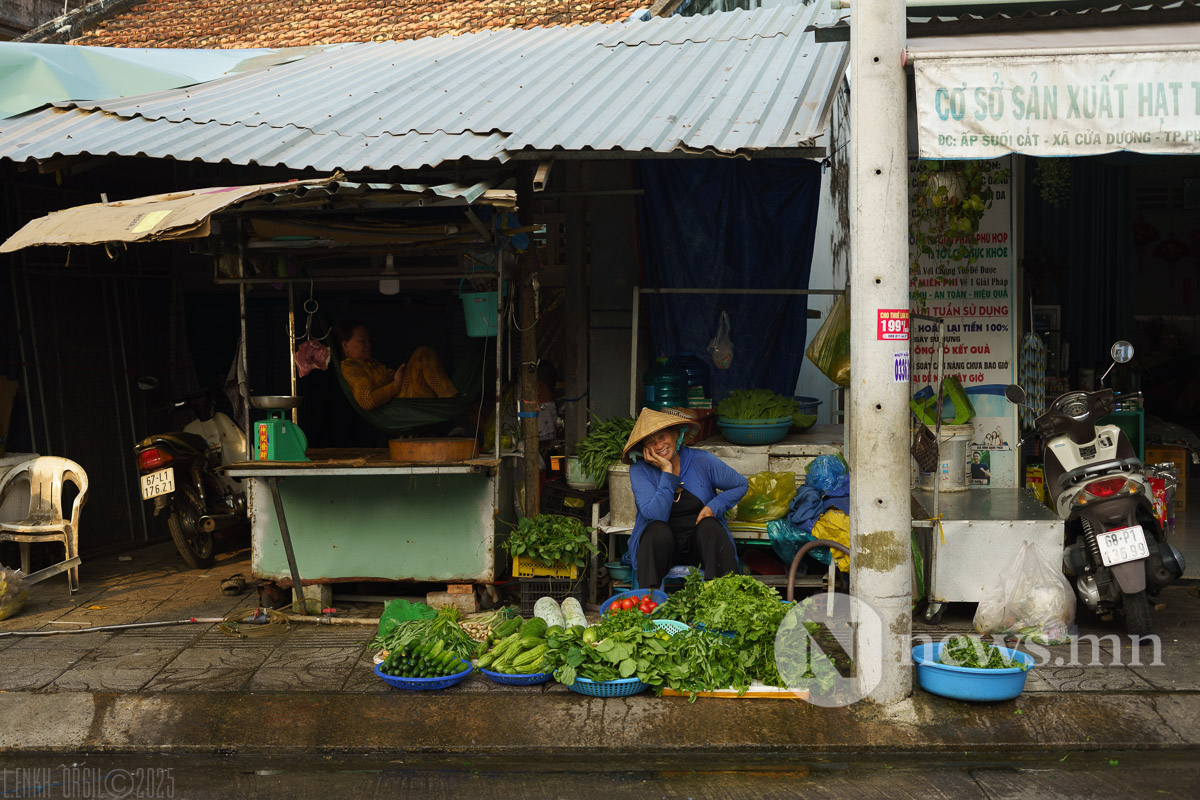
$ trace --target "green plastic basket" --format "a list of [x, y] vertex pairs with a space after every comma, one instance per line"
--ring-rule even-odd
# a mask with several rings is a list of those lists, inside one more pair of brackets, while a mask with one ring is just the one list
[[672, 636], [678, 633], [689, 629], [690, 626], [680, 621], [663, 619], [652, 620], [654, 627], [667, 633]]

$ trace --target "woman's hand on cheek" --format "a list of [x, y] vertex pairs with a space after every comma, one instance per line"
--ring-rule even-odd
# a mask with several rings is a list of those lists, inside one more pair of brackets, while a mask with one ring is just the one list
[[706, 504], [699, 513], [696, 519], [696, 523], [697, 525], [703, 520], [707, 518], [716, 518], [714, 513]]
[[642, 455], [645, 461], [655, 467], [662, 469], [661, 459], [654, 453], [648, 445], [644, 445], [642, 448]]

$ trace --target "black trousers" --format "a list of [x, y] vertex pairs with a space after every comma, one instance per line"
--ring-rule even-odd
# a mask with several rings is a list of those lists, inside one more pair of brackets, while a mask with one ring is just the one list
[[737, 568], [736, 552], [723, 525], [715, 518], [710, 517], [703, 520], [691, 529], [675, 533], [667, 522], [656, 521], [649, 524], [640, 537], [637, 554], [637, 583], [642, 588], [657, 588], [672, 566], [703, 566], [705, 579], [711, 579], [733, 573]]

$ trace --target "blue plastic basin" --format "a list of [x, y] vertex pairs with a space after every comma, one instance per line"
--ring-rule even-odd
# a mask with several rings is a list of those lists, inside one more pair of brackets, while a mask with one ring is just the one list
[[912, 657], [916, 666], [918, 683], [922, 689], [941, 696], [968, 701], [989, 702], [1008, 700], [1017, 697], [1024, 689], [1029, 670], [1034, 667], [1034, 659], [1026, 653], [1002, 647], [998, 648], [1007, 659], [1026, 665], [1029, 669], [1023, 669], [1017, 666], [1003, 669], [985, 669], [955, 666], [937, 663], [943, 643], [939, 642], [915, 646], [912, 650]]

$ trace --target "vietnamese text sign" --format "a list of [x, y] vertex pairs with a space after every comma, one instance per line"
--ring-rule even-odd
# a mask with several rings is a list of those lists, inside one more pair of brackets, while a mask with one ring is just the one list
[[[918, 269], [911, 277], [912, 309], [945, 320], [942, 353], [938, 354], [936, 326], [925, 319], [914, 320], [910, 328], [911, 351], [910, 378], [914, 393], [926, 385], [935, 386], [939, 376], [939, 359], [944, 359], [942, 375], [957, 375], [975, 409], [974, 434], [969, 445], [971, 452], [987, 452], [987, 482], [977, 478], [973, 485], [1016, 487], [1016, 459], [1011, 445], [1016, 439], [1016, 407], [1004, 400], [1003, 388], [1015, 380], [1015, 345], [1013, 296], [1016, 256], [1012, 239], [1012, 201], [1010, 180], [991, 185], [995, 196], [991, 207], [984, 215], [971, 247], [976, 258], [972, 263], [945, 261], [943, 255], [921, 256]], [[915, 162], [910, 165], [910, 178], [915, 174]], [[1010, 168], [1012, 163], [997, 165]]]
[[909, 309], [877, 309], [877, 340], [904, 341], [909, 340]]
[[1179, 154], [1200, 152], [1200, 51], [1182, 53], [1058, 55], [916, 60], [914, 67], [921, 158], [993, 158], [1011, 153], [1039, 156], [1093, 155], [1125, 150], [1142, 153]]

